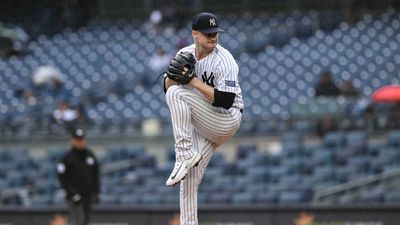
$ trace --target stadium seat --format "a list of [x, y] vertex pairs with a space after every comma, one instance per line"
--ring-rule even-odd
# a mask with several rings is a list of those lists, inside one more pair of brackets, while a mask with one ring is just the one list
[[267, 181], [268, 181], [268, 168], [264, 166], [253, 166], [255, 167], [250, 167], [246, 172], [246, 176], [249, 178], [248, 183], [263, 183]]
[[163, 201], [163, 196], [162, 196], [159, 194], [153, 193], [149, 193], [151, 194], [146, 194], [142, 196], [142, 200], [143, 204], [147, 204], [160, 205]]
[[315, 150], [312, 154], [312, 161], [317, 165], [328, 165], [332, 163], [334, 158], [334, 153], [329, 149], [323, 148], [322, 148]]
[[179, 195], [177, 194], [172, 194], [168, 195], [162, 197], [164, 198], [164, 203], [167, 205], [179, 205]]
[[400, 192], [398, 191], [390, 191], [388, 192], [389, 191], [385, 192], [383, 198], [384, 198], [384, 202], [389, 203], [393, 203], [400, 202]]
[[241, 145], [243, 146], [239, 146], [239, 148], [237, 150], [237, 157], [238, 159], [242, 159], [246, 158], [250, 155], [256, 152], [256, 146], [254, 145]]
[[232, 199], [232, 203], [235, 204], [250, 204], [255, 202], [255, 197], [253, 193], [249, 192], [239, 192], [241, 193], [236, 193], [231, 197]]
[[315, 182], [320, 182], [325, 181], [323, 182], [329, 181], [333, 181], [337, 178], [334, 175], [334, 168], [331, 166], [324, 166], [320, 167], [316, 167], [314, 170], [313, 179]]
[[207, 203], [213, 203], [222, 204], [226, 204], [231, 202], [232, 194], [232, 193], [225, 191], [221, 191], [223, 192], [213, 193], [212, 192], [208, 194], [208, 199]]
[[325, 146], [329, 148], [339, 148], [344, 146], [345, 142], [345, 137], [343, 132], [338, 131], [336, 132], [330, 132], [324, 135], [324, 139], [323, 141]]
[[297, 203], [302, 203], [304, 200], [304, 198], [301, 192], [287, 191], [283, 192], [279, 195], [278, 203], [290, 204]]
[[67, 203], [65, 197], [65, 191], [61, 189], [59, 189], [54, 192], [53, 193], [52, 197], [51, 204], [57, 206], [65, 206]]
[[390, 147], [399, 147], [400, 145], [400, 131], [396, 130], [397, 131], [391, 131], [389, 134], [387, 142]]
[[35, 206], [42, 206], [49, 205], [51, 202], [51, 195], [48, 193], [42, 193], [44, 194], [37, 195], [33, 195], [30, 199], [31, 204]]
[[350, 131], [346, 136], [346, 145], [347, 147], [366, 148], [367, 142], [367, 136], [366, 132], [362, 131]]
[[277, 203], [278, 199], [278, 194], [273, 192], [272, 192], [268, 191], [270, 192], [265, 192], [257, 193], [255, 199], [255, 201], [256, 203], [271, 204]]
[[137, 205], [143, 202], [141, 196], [134, 194], [121, 194], [120, 196], [119, 194], [118, 202], [123, 205]]

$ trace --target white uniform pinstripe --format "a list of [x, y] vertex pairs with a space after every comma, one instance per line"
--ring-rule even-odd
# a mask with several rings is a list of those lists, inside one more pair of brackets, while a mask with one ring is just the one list
[[[219, 45], [208, 55], [197, 62], [195, 67], [198, 78], [208, 85], [212, 86], [220, 91], [235, 93], [236, 96], [232, 107], [227, 110], [221, 107], [212, 106], [200, 92], [188, 85], [174, 85], [169, 88], [166, 93], [166, 100], [170, 110], [175, 142], [176, 156], [177, 161], [190, 158], [196, 152], [200, 152], [203, 157], [198, 166], [190, 169], [186, 178], [181, 182], [180, 189], [180, 215], [181, 225], [197, 225], [197, 195], [198, 187], [204, 174], [206, 168], [216, 148], [234, 135], [239, 128], [241, 123], [242, 117], [240, 110], [243, 109], [243, 103], [241, 91], [238, 80], [238, 67], [232, 55], [225, 49]], [[190, 52], [194, 55], [195, 45], [194, 44], [180, 50]]]

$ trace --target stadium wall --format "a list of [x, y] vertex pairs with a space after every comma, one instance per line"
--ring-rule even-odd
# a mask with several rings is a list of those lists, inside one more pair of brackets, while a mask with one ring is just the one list
[[[382, 206], [378, 205], [372, 206], [300, 206], [253, 206], [249, 207], [243, 206], [238, 207], [216, 206], [204, 206], [200, 208], [199, 213], [200, 225], [309, 225], [399, 225], [400, 206]], [[151, 207], [142, 207], [138, 208], [128, 207], [113, 207], [109, 207], [95, 208], [92, 221], [93, 225], [173, 225], [178, 215], [178, 207], [163, 208]], [[37, 208], [33, 209], [14, 208], [0, 209], [0, 225], [42, 225], [49, 224], [56, 214], [66, 216], [66, 208]]]

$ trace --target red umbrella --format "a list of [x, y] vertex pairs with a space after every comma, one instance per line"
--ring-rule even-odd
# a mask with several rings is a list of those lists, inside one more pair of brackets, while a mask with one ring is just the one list
[[372, 100], [378, 102], [400, 102], [400, 85], [387, 85], [389, 86], [385, 86], [378, 89], [372, 94]]

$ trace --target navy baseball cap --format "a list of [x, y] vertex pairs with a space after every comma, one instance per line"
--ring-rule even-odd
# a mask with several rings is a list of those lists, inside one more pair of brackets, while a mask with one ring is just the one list
[[206, 12], [202, 12], [193, 17], [192, 22], [192, 30], [201, 31], [199, 32], [206, 33], [210, 33], [223, 32], [225, 31], [220, 28], [219, 27], [219, 22], [217, 18], [214, 14]]
[[73, 130], [71, 135], [73, 139], [74, 138], [81, 139], [85, 137], [85, 133], [83, 129], [79, 128], [74, 130]]

